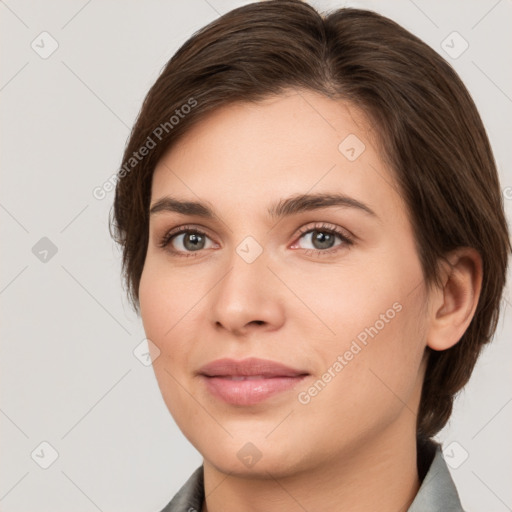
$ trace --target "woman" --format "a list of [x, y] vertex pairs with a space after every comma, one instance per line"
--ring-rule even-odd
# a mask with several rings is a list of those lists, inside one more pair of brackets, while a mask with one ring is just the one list
[[117, 182], [113, 221], [114, 235], [122, 245], [125, 278], [134, 306], [140, 312], [162, 396], [179, 427], [205, 460], [162, 512], [240, 510], [463, 511], [439, 444], [431, 440], [450, 418], [454, 396], [467, 382], [483, 345], [492, 339], [497, 323], [510, 246], [495, 163], [485, 130], [469, 93], [451, 67], [432, 49], [394, 22], [371, 11], [343, 8], [324, 16], [299, 0], [273, 0], [232, 10], [193, 35], [173, 56], [147, 95], [127, 145]]

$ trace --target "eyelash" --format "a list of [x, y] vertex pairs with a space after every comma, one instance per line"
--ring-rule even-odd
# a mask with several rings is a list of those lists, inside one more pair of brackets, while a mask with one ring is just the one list
[[[304, 249], [308, 252], [312, 251], [316, 255], [320, 256], [337, 252], [345, 247], [351, 247], [354, 243], [353, 238], [342, 231], [334, 225], [324, 223], [320, 223], [313, 226], [309, 226], [299, 229], [297, 241], [306, 234], [316, 231], [336, 235], [340, 238], [342, 243], [331, 248], [323, 250], [315, 249]], [[166, 249], [172, 254], [179, 257], [197, 257], [202, 250], [185, 252], [167, 248], [175, 236], [183, 234], [196, 234], [201, 236], [205, 236], [209, 238], [205, 232], [191, 226], [185, 225], [167, 232], [161, 239], [158, 245], [161, 249]]]

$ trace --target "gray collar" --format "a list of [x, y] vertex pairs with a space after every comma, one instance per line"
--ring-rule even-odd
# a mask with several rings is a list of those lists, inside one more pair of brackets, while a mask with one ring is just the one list
[[464, 512], [460, 500], [458, 493], [443, 455], [441, 444], [429, 440], [422, 443], [418, 440], [418, 467], [421, 479], [422, 470], [421, 465], [422, 462], [421, 455], [432, 461], [424, 478], [413, 502], [407, 512]]
[[[406, 512], [464, 512], [455, 485], [443, 456], [441, 445], [431, 440], [423, 442], [418, 442], [418, 470], [422, 482], [419, 490], [413, 502]], [[193, 473], [173, 498], [161, 512], [201, 512], [204, 495], [203, 466], [201, 465]]]

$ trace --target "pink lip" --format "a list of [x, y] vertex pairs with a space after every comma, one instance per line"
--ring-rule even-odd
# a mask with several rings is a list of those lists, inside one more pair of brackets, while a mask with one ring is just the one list
[[275, 394], [292, 388], [305, 377], [308, 373], [304, 371], [295, 369], [273, 361], [254, 358], [250, 358], [239, 361], [228, 359], [219, 359], [202, 367], [198, 372], [205, 381], [206, 386], [209, 392], [228, 403], [235, 405], [252, 405], [260, 402]]

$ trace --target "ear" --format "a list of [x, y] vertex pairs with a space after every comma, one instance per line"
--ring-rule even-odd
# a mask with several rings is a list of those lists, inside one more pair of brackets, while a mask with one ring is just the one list
[[429, 312], [429, 327], [427, 337], [427, 345], [432, 349], [438, 351], [445, 350], [456, 344], [461, 338], [471, 322], [477, 306], [482, 284], [483, 273], [481, 256], [476, 249], [463, 247], [457, 249], [449, 254], [447, 258], [448, 262], [442, 262], [443, 267], [442, 288], [437, 287], [433, 289], [429, 298], [430, 307]]

